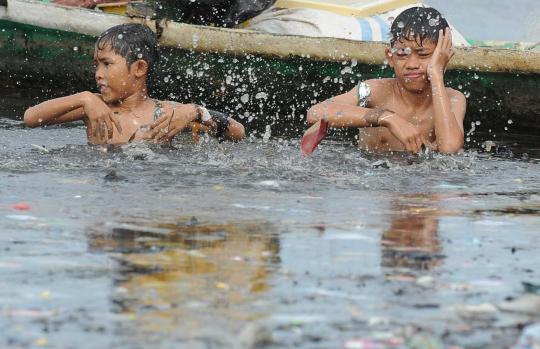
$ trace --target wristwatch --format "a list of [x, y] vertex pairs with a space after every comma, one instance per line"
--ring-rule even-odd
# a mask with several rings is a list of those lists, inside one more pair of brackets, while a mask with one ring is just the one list
[[227, 132], [229, 125], [229, 115], [216, 111], [212, 110], [208, 110], [206, 107], [198, 106], [199, 120], [202, 124], [206, 124], [210, 121], [214, 121], [217, 127], [215, 134], [215, 137], [222, 141], [225, 137], [225, 133]]
[[371, 95], [371, 90], [369, 85], [365, 82], [360, 82], [358, 85], [358, 106], [363, 107], [367, 107], [369, 103], [369, 98]]
[[200, 122], [204, 124], [212, 120], [212, 117], [210, 113], [205, 107], [199, 106], [198, 105], [198, 109]]
[[215, 136], [221, 141], [225, 139], [225, 133], [227, 132], [229, 125], [229, 117], [228, 115], [221, 112], [210, 110], [209, 112], [212, 118], [216, 123], [217, 124], [217, 128]]

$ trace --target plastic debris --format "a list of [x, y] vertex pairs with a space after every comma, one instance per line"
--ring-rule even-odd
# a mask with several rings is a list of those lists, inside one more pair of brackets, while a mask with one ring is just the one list
[[216, 287], [220, 289], [227, 290], [231, 289], [229, 288], [231, 287], [227, 284], [222, 282], [216, 282]]
[[280, 187], [279, 182], [275, 180], [265, 180], [257, 183], [258, 185], [263, 186], [272, 187], [276, 188]]
[[45, 299], [49, 299], [50, 295], [50, 291], [46, 290], [40, 293], [41, 298]]
[[305, 133], [301, 141], [301, 150], [304, 155], [308, 156], [312, 154], [319, 144], [325, 137], [327, 133], [328, 127], [328, 122], [322, 119], [312, 125]]
[[105, 180], [108, 181], [114, 181], [112, 182], [118, 181], [122, 181], [126, 180], [126, 177], [119, 174], [117, 170], [115, 169], [111, 169], [104, 177]]
[[37, 220], [37, 218], [33, 216], [27, 215], [7, 215], [6, 218], [14, 220], [22, 221]]
[[497, 304], [497, 306], [501, 311], [510, 312], [520, 313], [535, 316], [540, 315], [540, 295], [531, 294], [527, 294], [519, 298]]
[[46, 346], [48, 344], [48, 340], [45, 338], [39, 338], [34, 342], [36, 346], [41, 346], [39, 347]]
[[512, 347], [512, 349], [540, 349], [540, 323], [535, 323], [524, 328], [523, 332], [515, 346]]
[[17, 203], [10, 206], [10, 207], [15, 210], [26, 211], [30, 210], [30, 205], [29, 205], [25, 203]]
[[454, 307], [455, 311], [457, 312], [459, 316], [466, 319], [477, 320], [491, 320], [497, 317], [498, 310], [496, 306], [492, 304], [488, 303], [482, 303], [484, 304], [472, 305], [459, 305]]
[[240, 332], [237, 337], [238, 343], [238, 348], [257, 348], [261, 346], [272, 342], [272, 335], [270, 330], [264, 326], [258, 324], [250, 323], [245, 326]]
[[540, 294], [540, 284], [537, 284], [529, 282], [522, 282], [522, 284], [525, 290], [525, 292], [530, 293], [536, 294]]
[[361, 339], [352, 339], [345, 342], [344, 347], [346, 349], [389, 349], [400, 348], [404, 341], [400, 338], [376, 339], [365, 339], [359, 338]]
[[411, 349], [443, 349], [444, 347], [442, 343], [437, 339], [432, 336], [425, 334], [415, 334], [407, 343], [407, 347]]
[[47, 149], [43, 146], [38, 145], [34, 144], [30, 144], [33, 148], [41, 152], [45, 153], [49, 153], [49, 150]]
[[422, 287], [427, 288], [431, 288], [435, 286], [435, 279], [431, 276], [424, 276], [420, 277], [416, 280], [416, 284]]
[[0, 316], [28, 318], [45, 319], [57, 315], [56, 311], [48, 310], [23, 309], [5, 309], [0, 311]]

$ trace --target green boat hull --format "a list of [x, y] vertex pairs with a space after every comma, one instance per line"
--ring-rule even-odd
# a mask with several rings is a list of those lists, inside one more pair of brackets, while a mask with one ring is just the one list
[[[152, 95], [157, 98], [204, 104], [213, 109], [225, 111], [241, 118], [251, 132], [266, 132], [269, 126], [273, 135], [296, 136], [305, 129], [304, 114], [310, 106], [329, 97], [349, 90], [360, 80], [392, 76], [392, 71], [386, 66], [361, 64], [351, 61], [336, 62], [315, 60], [306, 58], [280, 58], [258, 55], [236, 55], [220, 53], [197, 52], [181, 49], [163, 48], [162, 57], [152, 84]], [[65, 31], [48, 29], [0, 19], [0, 73], [2, 85], [35, 89], [40, 85], [40, 93], [32, 103], [78, 91], [94, 89], [93, 66], [92, 62], [95, 37]], [[474, 122], [476, 130], [494, 133], [504, 132], [540, 134], [540, 127], [537, 122], [540, 112], [540, 74], [504, 73], [479, 72], [471, 70], [454, 70], [446, 72], [447, 85], [460, 90], [469, 98], [465, 126], [468, 132]], [[25, 104], [13, 116], [20, 119]]]

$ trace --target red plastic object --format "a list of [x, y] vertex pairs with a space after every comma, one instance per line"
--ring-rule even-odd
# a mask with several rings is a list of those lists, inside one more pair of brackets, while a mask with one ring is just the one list
[[26, 211], [30, 210], [30, 206], [28, 204], [24, 203], [17, 203], [12, 205], [11, 204], [11, 208], [15, 210]]
[[322, 140], [323, 140], [327, 133], [328, 127], [328, 122], [322, 119], [321, 119], [310, 127], [305, 133], [301, 141], [301, 150], [303, 154], [308, 156], [312, 154]]

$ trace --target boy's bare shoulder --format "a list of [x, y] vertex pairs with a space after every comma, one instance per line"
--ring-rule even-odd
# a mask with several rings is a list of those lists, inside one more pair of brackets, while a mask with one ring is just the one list
[[465, 101], [466, 103], [466, 98], [462, 92], [454, 89], [450, 87], [446, 87], [446, 90], [450, 98], [453, 98], [460, 101]]
[[187, 107], [192, 106], [195, 104], [193, 103], [183, 103], [175, 101], [165, 100], [159, 102], [165, 107], [175, 108], [178, 107]]
[[392, 78], [382, 78], [378, 79], [372, 79], [363, 81], [369, 85], [373, 93], [386, 93], [391, 92], [392, 82], [393, 84], [394, 79]]
[[195, 104], [190, 103], [188, 104], [184, 104], [179, 102], [166, 100], [167, 101], [157, 101], [159, 102], [166, 113], [171, 112], [174, 110], [192, 109], [194, 105]]
[[393, 94], [392, 86], [394, 79], [390, 78], [383, 78], [381, 79], [372, 79], [364, 81], [364, 83], [368, 84], [370, 88], [371, 92], [370, 97], [370, 105], [374, 105], [382, 103]]

